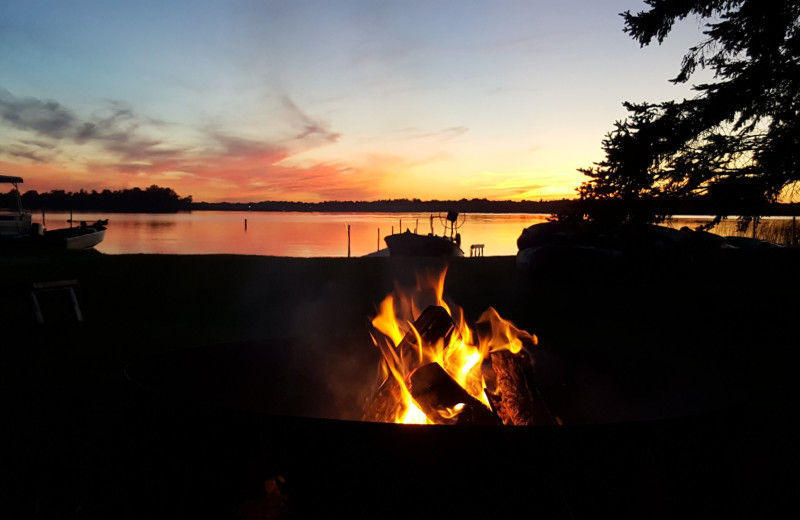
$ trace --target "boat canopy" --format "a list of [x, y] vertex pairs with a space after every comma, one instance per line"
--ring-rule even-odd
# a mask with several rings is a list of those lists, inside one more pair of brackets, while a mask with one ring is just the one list
[[10, 183], [15, 184], [24, 182], [23, 181], [22, 177], [12, 176], [0, 175], [0, 183]]

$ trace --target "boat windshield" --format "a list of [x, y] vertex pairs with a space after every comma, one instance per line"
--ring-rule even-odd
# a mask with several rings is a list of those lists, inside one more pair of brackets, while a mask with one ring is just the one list
[[21, 194], [17, 184], [24, 182], [21, 177], [0, 175], [0, 183], [7, 183], [12, 184], [13, 187], [7, 196], [0, 195], [0, 212], [12, 212], [22, 214], [23, 212], [21, 200]]

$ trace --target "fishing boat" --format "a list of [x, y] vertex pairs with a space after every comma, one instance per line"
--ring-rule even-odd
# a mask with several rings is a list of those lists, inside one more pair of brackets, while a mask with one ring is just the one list
[[[390, 256], [419, 257], [463, 257], [464, 253], [461, 247], [461, 235], [456, 231], [464, 223], [464, 215], [450, 210], [445, 216], [440, 215], [440, 220], [444, 226], [444, 231], [442, 235], [437, 235], [432, 232], [428, 234], [419, 234], [408, 230], [388, 235], [384, 239]], [[433, 229], [433, 214], [431, 220], [431, 229]]]
[[93, 223], [81, 222], [77, 227], [64, 228], [47, 231], [44, 234], [44, 238], [47, 243], [58, 248], [71, 250], [88, 249], [92, 248], [102, 242], [105, 237], [108, 222], [108, 218], [102, 220], [98, 220]]
[[57, 249], [76, 250], [93, 248], [104, 240], [108, 222], [107, 218], [93, 223], [82, 222], [78, 225], [60, 229], [46, 230], [42, 224], [32, 222], [31, 213], [23, 208], [18, 185], [24, 181], [21, 177], [14, 176], [0, 175], [0, 184], [7, 183], [12, 185], [15, 196], [15, 207], [4, 210], [0, 209], [0, 250], [17, 248], [34, 249]]

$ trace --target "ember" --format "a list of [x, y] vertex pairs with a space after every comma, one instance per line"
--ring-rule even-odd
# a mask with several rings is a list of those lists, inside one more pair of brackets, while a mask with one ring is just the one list
[[534, 425], [535, 405], [530, 366], [531, 359], [526, 349], [537, 344], [536, 336], [518, 328], [490, 307], [477, 319], [475, 329], [467, 326], [462, 308], [444, 301], [443, 292], [447, 268], [440, 271], [417, 274], [416, 287], [410, 289], [398, 287], [380, 303], [377, 316], [372, 319], [372, 340], [382, 353], [380, 386], [368, 403], [362, 419], [367, 421], [414, 424]]

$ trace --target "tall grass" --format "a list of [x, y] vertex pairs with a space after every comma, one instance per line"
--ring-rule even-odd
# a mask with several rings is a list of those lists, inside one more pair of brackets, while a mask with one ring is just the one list
[[795, 219], [785, 220], [771, 220], [761, 221], [756, 228], [756, 237], [772, 243], [790, 246], [796, 246], [800, 237], [800, 227]]
[[[756, 223], [751, 222], [746, 228], [740, 229], [738, 219], [725, 219], [709, 231], [722, 236], [731, 236], [755, 238], [775, 244], [786, 246], [797, 246], [800, 242], [800, 222], [791, 217], [784, 218], [764, 218]], [[698, 219], [687, 219], [677, 218], [666, 223], [671, 227], [679, 228], [685, 226], [695, 229], [708, 220]]]

